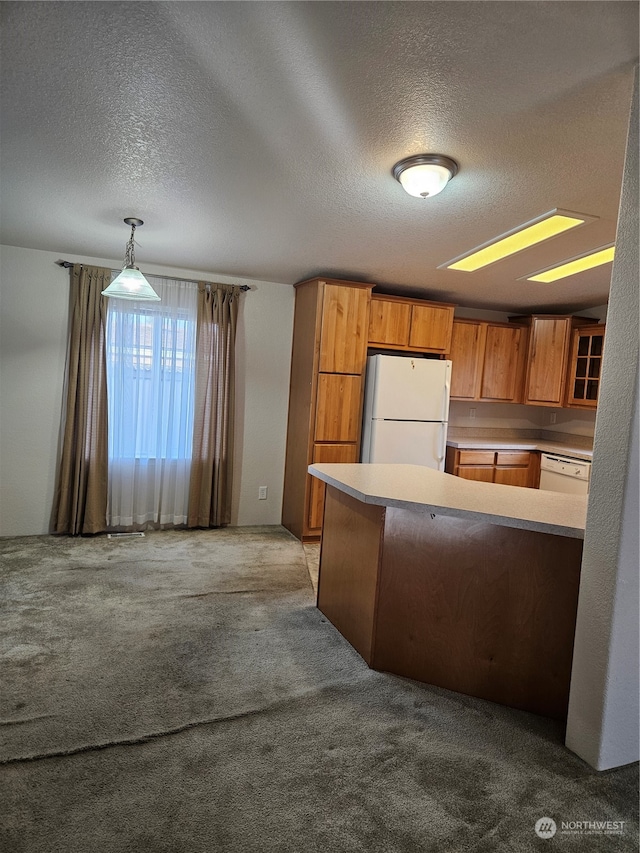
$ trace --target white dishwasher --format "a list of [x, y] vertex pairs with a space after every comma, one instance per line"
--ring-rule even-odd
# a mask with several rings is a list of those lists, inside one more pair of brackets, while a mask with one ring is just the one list
[[539, 489], [565, 493], [587, 495], [589, 488], [591, 462], [580, 459], [548, 453], [541, 453]]

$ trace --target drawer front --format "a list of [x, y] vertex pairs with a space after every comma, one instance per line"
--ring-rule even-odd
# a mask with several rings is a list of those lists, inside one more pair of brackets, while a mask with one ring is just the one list
[[469, 465], [457, 468], [457, 476], [464, 479], [486, 482], [494, 482], [494, 466], [473, 466]]
[[501, 451], [496, 454], [496, 465], [521, 465], [528, 466], [530, 462], [530, 451]]
[[494, 463], [495, 454], [493, 451], [473, 450], [459, 450], [458, 465], [493, 465]]

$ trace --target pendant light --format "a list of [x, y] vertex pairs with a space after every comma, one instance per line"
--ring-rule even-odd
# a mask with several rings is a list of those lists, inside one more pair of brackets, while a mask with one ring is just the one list
[[392, 170], [392, 174], [401, 184], [407, 193], [413, 196], [421, 198], [431, 197], [441, 192], [447, 184], [458, 172], [458, 164], [453, 160], [443, 155], [433, 154], [425, 154], [408, 157], [396, 163]]
[[131, 235], [126, 245], [124, 262], [122, 271], [101, 294], [107, 297], [134, 300], [161, 301], [159, 296], [153, 289], [135, 264], [135, 251], [134, 242], [135, 228], [144, 225], [143, 221], [136, 218], [129, 217], [124, 219], [124, 223], [131, 226]]

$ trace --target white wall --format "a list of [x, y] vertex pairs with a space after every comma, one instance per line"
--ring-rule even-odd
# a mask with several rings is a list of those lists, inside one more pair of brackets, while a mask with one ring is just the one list
[[[63, 388], [68, 311], [69, 271], [54, 265], [61, 254], [4, 246], [0, 250], [0, 536], [47, 534], [53, 495]], [[294, 290], [290, 285], [234, 278], [184, 269], [145, 265], [144, 269], [154, 274], [250, 285], [252, 289], [240, 298], [237, 349], [236, 435], [232, 521], [233, 525], [280, 524], [281, 513], [294, 299]], [[68, 260], [118, 268], [122, 261], [63, 255]], [[257, 501], [258, 485], [268, 485], [268, 500]]]
[[[452, 400], [450, 404], [449, 421], [449, 427], [461, 427], [473, 429], [493, 428], [528, 429], [539, 430], [543, 423], [544, 412], [538, 407], [504, 403], [483, 403], [472, 401], [460, 401]], [[472, 417], [471, 411], [475, 412]]]
[[[482, 403], [471, 401], [458, 401], [454, 400], [450, 402], [449, 427], [462, 427], [471, 429], [498, 428], [543, 430], [592, 437], [594, 433], [596, 416], [595, 412], [573, 409], [541, 407], [514, 404]], [[474, 410], [473, 418], [469, 410]], [[555, 421], [550, 420], [555, 414]]]
[[638, 296], [639, 265], [638, 254], [638, 82], [637, 73], [630, 124], [609, 303], [601, 389], [594, 442], [594, 454], [583, 556], [566, 740], [568, 746], [596, 769], [602, 770], [637, 761], [640, 757], [639, 726], [639, 556], [638, 533], [640, 509], [639, 492], [638, 423], [639, 389], [638, 385], [639, 331], [640, 324]]

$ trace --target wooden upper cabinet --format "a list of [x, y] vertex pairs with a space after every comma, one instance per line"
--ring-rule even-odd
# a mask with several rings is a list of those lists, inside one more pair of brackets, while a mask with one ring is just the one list
[[366, 358], [368, 318], [370, 294], [370, 286], [345, 286], [325, 282], [322, 309], [319, 364], [318, 369], [321, 373], [359, 374], [363, 371]]
[[451, 345], [448, 356], [452, 363], [450, 396], [454, 399], [463, 399], [476, 400], [481, 376], [486, 330], [486, 324], [480, 321], [470, 320], [454, 320], [453, 324]]
[[455, 305], [374, 293], [371, 297], [371, 305], [368, 332], [368, 343], [371, 348], [390, 349], [401, 351], [431, 353], [445, 355], [450, 349]]
[[446, 353], [450, 347], [452, 331], [454, 310], [452, 306], [420, 305], [413, 303], [412, 309], [409, 345], [410, 349], [427, 350], [433, 352]]
[[604, 345], [605, 325], [598, 324], [591, 326], [576, 328], [573, 333], [572, 347], [569, 362], [569, 372], [567, 386], [567, 396], [566, 405], [571, 408], [596, 409], [598, 400]]
[[411, 304], [404, 302], [398, 302], [385, 300], [372, 296], [371, 300], [368, 339], [369, 346], [386, 345], [399, 348], [408, 346], [411, 315]]
[[560, 406], [562, 402], [568, 343], [568, 324], [567, 319], [534, 317], [532, 324], [528, 379], [526, 391], [526, 402]]
[[521, 402], [526, 348], [526, 328], [513, 325], [466, 319], [455, 319], [453, 325], [452, 343], [448, 355], [452, 363], [451, 398], [492, 402]]
[[574, 328], [595, 323], [587, 318], [574, 317], [563, 315], [534, 315], [526, 319], [530, 324], [524, 403], [531, 405], [560, 407], [564, 404], [571, 336]]
[[522, 400], [522, 386], [524, 367], [526, 329], [522, 327], [488, 323], [486, 329], [486, 336], [483, 367], [479, 399], [489, 401], [514, 402]]

